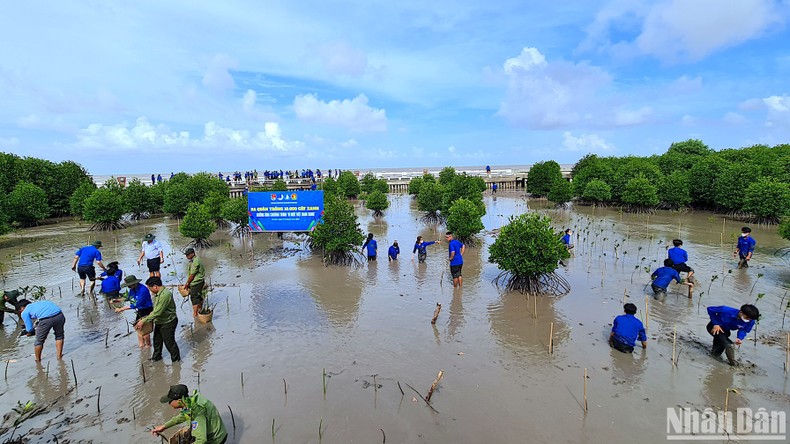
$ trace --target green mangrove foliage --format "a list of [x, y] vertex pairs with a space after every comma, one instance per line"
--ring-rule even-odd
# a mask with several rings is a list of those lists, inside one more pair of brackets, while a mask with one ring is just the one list
[[510, 291], [514, 290], [523, 293], [560, 295], [571, 291], [567, 281], [555, 273], [560, 260], [568, 258], [569, 254], [561, 239], [561, 235], [555, 232], [551, 226], [551, 219], [535, 213], [527, 213], [516, 217], [510, 217], [508, 224], [502, 228], [494, 243], [489, 248], [489, 262], [496, 264], [502, 271], [494, 281], [497, 286], [502, 286]]
[[349, 265], [358, 262], [354, 254], [361, 246], [365, 237], [359, 225], [352, 205], [345, 197], [332, 194], [324, 193], [324, 212], [322, 221], [309, 235], [308, 245], [312, 249], [321, 251], [323, 262], [327, 265]]

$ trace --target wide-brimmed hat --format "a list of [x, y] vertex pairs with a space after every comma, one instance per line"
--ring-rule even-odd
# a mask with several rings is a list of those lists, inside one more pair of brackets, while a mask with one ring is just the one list
[[183, 398], [188, 396], [188, 390], [187, 386], [182, 384], [170, 386], [168, 393], [164, 396], [160, 398], [160, 403], [168, 403], [175, 400], [179, 400]]
[[10, 299], [13, 298], [17, 298], [20, 296], [20, 292], [17, 290], [7, 290], [9, 291], [4, 291], [4, 296]]
[[121, 287], [128, 287], [135, 284], [140, 284], [138, 283], [143, 282], [134, 275], [127, 275], [129, 276], [125, 277], [124, 281], [121, 285]]
[[102, 247], [102, 243], [101, 240], [97, 240], [93, 242], [92, 245], [93, 246], [99, 248], [97, 247]]
[[191, 254], [195, 254], [195, 252], [194, 248], [190, 247], [185, 250], [184, 249], [184, 254], [187, 255]]
[[145, 235], [144, 240], [147, 241], [155, 240], [156, 236], [150, 233], [149, 233]]

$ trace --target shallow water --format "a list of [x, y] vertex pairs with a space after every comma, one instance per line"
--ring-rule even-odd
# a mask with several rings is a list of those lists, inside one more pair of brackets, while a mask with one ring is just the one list
[[[425, 265], [410, 261], [414, 237], [442, 238], [442, 229], [418, 223], [419, 213], [408, 196], [391, 196], [392, 206], [378, 222], [358, 205], [361, 228], [377, 235], [380, 260], [357, 267], [325, 267], [295, 239], [281, 240], [272, 235], [255, 235], [254, 245], [217, 233], [217, 246], [201, 253], [215, 289], [210, 297], [216, 304], [213, 324], [193, 324], [189, 305], [180, 305], [177, 339], [184, 361], [171, 365], [167, 351], [163, 362], [149, 363], [150, 350], [139, 351], [135, 335], [126, 332], [133, 313], [116, 314], [100, 299], [76, 298], [76, 276], [69, 268], [75, 249], [97, 237], [104, 242], [105, 263], [117, 259], [127, 274], [148, 275], [135, 264], [141, 236], [152, 231], [172, 252], [162, 273], [167, 285], [184, 278], [185, 259], [179, 251], [185, 244], [172, 220], [153, 219], [113, 234], [88, 233], [83, 223], [70, 222], [22, 231], [0, 240], [4, 288], [41, 284], [67, 315], [64, 363], [54, 359], [54, 341], [49, 337], [40, 368], [32, 360], [32, 338], [20, 338], [9, 315], [0, 334], [0, 359], [10, 362], [0, 393], [4, 414], [18, 401], [32, 400], [49, 410], [20, 426], [31, 442], [101, 442], [156, 442], [146, 430], [176, 413], [158, 401], [169, 385], [181, 382], [199, 389], [219, 407], [233, 442], [317, 443], [319, 422], [325, 427], [321, 443], [381, 442], [384, 433], [389, 443], [640, 442], [665, 442], [667, 407], [722, 408], [727, 387], [740, 390], [729, 398], [730, 407], [785, 409], [789, 401], [780, 303], [790, 276], [786, 263], [772, 254], [785, 244], [770, 227], [753, 229], [759, 246], [750, 269], [738, 271], [732, 258], [733, 240], [741, 224], [707, 213], [636, 215], [583, 207], [570, 211], [553, 210], [515, 194], [501, 194], [495, 199], [488, 194], [482, 247], [466, 249], [463, 290], [453, 291], [447, 267], [446, 244], [431, 246]], [[559, 229], [572, 225], [578, 234], [576, 254], [558, 273], [571, 283], [572, 293], [558, 298], [532, 298], [498, 291], [491, 283], [499, 271], [487, 261], [487, 246], [508, 217], [531, 209], [550, 213]], [[677, 289], [661, 304], [650, 300], [647, 350], [628, 355], [612, 350], [606, 344], [612, 318], [621, 313], [624, 290], [645, 316], [646, 265], [652, 271], [665, 256], [664, 242], [681, 236], [701, 284], [691, 301]], [[754, 303], [760, 293], [766, 294], [756, 303], [763, 313], [756, 345], [751, 334], [738, 353], [745, 366], [735, 369], [707, 355], [706, 305]], [[439, 369], [445, 372], [429, 409], [408, 384], [425, 396]], [[397, 238], [403, 254], [398, 262], [386, 262], [386, 248]], [[677, 325], [679, 366], [671, 364], [673, 328]], [[588, 368], [588, 413], [583, 410], [583, 369]], [[548, 354], [549, 324], [554, 323], [554, 355]], [[430, 322], [437, 301], [443, 306], [435, 327]], [[232, 407], [236, 424], [235, 437], [228, 407]], [[323, 368], [327, 374], [325, 396], [322, 382]], [[616, 259], [613, 244], [620, 243]]]

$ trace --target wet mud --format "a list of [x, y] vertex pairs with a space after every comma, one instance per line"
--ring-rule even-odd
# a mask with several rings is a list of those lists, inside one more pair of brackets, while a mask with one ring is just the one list
[[[158, 401], [171, 384], [183, 383], [202, 392], [218, 406], [230, 434], [229, 442], [338, 443], [363, 442], [413, 443], [618, 442], [665, 442], [667, 407], [722, 408], [727, 388], [739, 389], [728, 401], [730, 409], [745, 407], [786, 410], [790, 398], [784, 364], [787, 329], [782, 329], [788, 266], [774, 251], [786, 245], [773, 228], [753, 227], [758, 246], [750, 269], [739, 270], [731, 254], [741, 223], [703, 212], [633, 215], [587, 207], [558, 211], [513, 193], [485, 197], [488, 212], [479, 246], [466, 249], [463, 290], [453, 290], [446, 257], [446, 244], [430, 246], [425, 264], [410, 260], [415, 236], [443, 240], [443, 227], [423, 224], [410, 196], [391, 195], [391, 206], [378, 221], [358, 203], [361, 228], [374, 233], [379, 245], [379, 260], [354, 267], [327, 267], [305, 248], [303, 236], [258, 235], [240, 240], [218, 232], [213, 237], [216, 247], [201, 252], [213, 288], [209, 300], [216, 305], [212, 324], [201, 324], [191, 317], [191, 308], [177, 297], [179, 324], [176, 336], [183, 362], [149, 362], [150, 349], [139, 350], [135, 333], [128, 328], [134, 313], [117, 314], [102, 298], [78, 297], [77, 275], [69, 269], [75, 249], [97, 238], [104, 242], [104, 262], [119, 261], [124, 272], [144, 278], [149, 273], [135, 263], [144, 233], [153, 232], [168, 250], [162, 276], [168, 286], [185, 281], [184, 244], [175, 221], [155, 217], [114, 233], [90, 233], [87, 224], [72, 221], [21, 231], [0, 239], [3, 289], [43, 285], [48, 298], [62, 307], [67, 319], [63, 362], [55, 359], [54, 338], [48, 338], [40, 366], [33, 359], [33, 338], [21, 338], [12, 316], [7, 316], [0, 334], [0, 363], [6, 371], [0, 389], [3, 418], [0, 439], [8, 439], [16, 415], [10, 411], [18, 402], [34, 401], [41, 411], [21, 424], [15, 434], [32, 443], [158, 442], [147, 430], [177, 413]], [[553, 216], [557, 228], [573, 227], [577, 235], [575, 255], [557, 272], [571, 283], [571, 293], [554, 298], [500, 292], [491, 282], [500, 272], [487, 261], [487, 248], [509, 216], [537, 210]], [[663, 303], [648, 298], [648, 348], [626, 356], [606, 345], [611, 323], [626, 300], [639, 306], [638, 317], [645, 318], [649, 275], [666, 255], [665, 245], [677, 236], [683, 239], [699, 283], [691, 300], [681, 286], [673, 287]], [[711, 340], [705, 329], [707, 305], [737, 305], [756, 302], [764, 317], [738, 351], [739, 368], [709, 355]], [[397, 239], [403, 256], [388, 263], [385, 250]], [[445, 371], [429, 405], [423, 400], [440, 369]], [[584, 411], [583, 375], [586, 368], [588, 412]], [[677, 365], [672, 364], [673, 336], [677, 330]], [[443, 307], [434, 326], [430, 322], [438, 301]], [[549, 331], [553, 322], [553, 354], [549, 354]]]

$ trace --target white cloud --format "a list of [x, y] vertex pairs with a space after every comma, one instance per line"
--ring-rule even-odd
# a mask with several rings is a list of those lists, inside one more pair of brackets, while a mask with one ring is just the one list
[[203, 86], [213, 92], [218, 93], [223, 93], [235, 88], [235, 82], [229, 70], [237, 68], [237, 62], [232, 58], [224, 54], [217, 54], [212, 58], [206, 71], [203, 76], [202, 81]]
[[723, 121], [728, 124], [733, 125], [737, 125], [745, 123], [748, 121], [745, 117], [737, 113], [733, 112], [727, 112], [723, 117]]
[[326, 71], [333, 75], [337, 75], [353, 77], [360, 77], [365, 74], [368, 67], [368, 59], [365, 53], [352, 47], [347, 42], [335, 42], [321, 45], [317, 48], [317, 52]]
[[348, 139], [350, 140], [345, 141], [340, 144], [343, 148], [354, 148], [359, 146], [359, 144], [357, 140], [353, 139]]
[[18, 147], [20, 142], [18, 138], [14, 137], [8, 138], [4, 138], [0, 137], [0, 148], [4, 149], [8, 149]]
[[695, 126], [698, 120], [697, 118], [688, 114], [685, 114], [681, 119], [681, 123], [685, 126]]
[[504, 61], [503, 70], [507, 80], [506, 98], [501, 104], [498, 113], [515, 125], [533, 128], [556, 128], [576, 123], [588, 117], [585, 112], [594, 102], [593, 97], [597, 91], [610, 83], [610, 76], [601, 69], [583, 62], [578, 64], [562, 61], [549, 63], [543, 55], [535, 48], [525, 47], [519, 56]]
[[[723, 48], [734, 46], [761, 36], [777, 25], [781, 25], [787, 14], [787, 9], [774, 0], [664, 0], [653, 3], [642, 1], [629, 1], [615, 0], [602, 8], [587, 29], [587, 37], [578, 49], [583, 51], [601, 49], [620, 55], [649, 55], [668, 62], [684, 60], [696, 61]], [[623, 29], [637, 30], [637, 36], [633, 40], [612, 41], [612, 36]]]
[[353, 99], [333, 100], [328, 102], [320, 101], [314, 93], [295, 97], [293, 105], [296, 115], [299, 119], [310, 122], [341, 127], [356, 131], [362, 131], [383, 132], [387, 130], [387, 119], [385, 110], [368, 106], [368, 99], [363, 93]]
[[669, 86], [669, 92], [677, 94], [687, 94], [691, 93], [696, 92], [702, 89], [702, 76], [697, 76], [692, 78], [687, 75], [683, 75], [672, 82]]
[[614, 151], [615, 147], [607, 142], [597, 134], [582, 134], [577, 137], [570, 132], [567, 131], [563, 133], [563, 150], [573, 152], [596, 153], [610, 153]]
[[455, 154], [457, 150], [455, 146], [453, 145], [452, 145], [447, 148], [448, 152], [452, 154]]
[[[783, 95], [774, 95], [767, 97], [750, 99], [740, 103], [739, 107], [741, 110], [753, 112], [760, 111], [765, 111], [765, 127], [772, 127], [777, 126], [785, 128], [790, 124], [790, 95], [785, 94]], [[745, 121], [742, 117], [741, 124]]]
[[292, 153], [302, 151], [305, 145], [301, 142], [284, 140], [278, 122], [266, 122], [262, 131], [252, 132], [248, 130], [228, 128], [213, 122], [206, 123], [203, 128], [203, 135], [194, 138], [188, 131], [173, 131], [164, 125], [153, 125], [144, 117], [139, 117], [132, 126], [125, 123], [110, 125], [96, 123], [79, 130], [74, 147], [82, 149], [91, 149], [172, 153], [180, 153], [215, 152], [219, 150], [238, 152]]
[[642, 53], [652, 55], [664, 60], [672, 60], [679, 58], [698, 60], [721, 48], [738, 44], [761, 35], [766, 29], [780, 21], [776, 8], [776, 2], [772, 0], [672, 0], [659, 3], [653, 6], [645, 18], [642, 32], [636, 40], [636, 44]]
[[243, 109], [247, 112], [253, 112], [256, 102], [257, 96], [254, 90], [248, 89], [244, 95], [242, 101]]
[[614, 118], [614, 124], [618, 126], [629, 126], [638, 125], [647, 122], [654, 112], [650, 107], [643, 107], [635, 110], [624, 109], [616, 110]]

